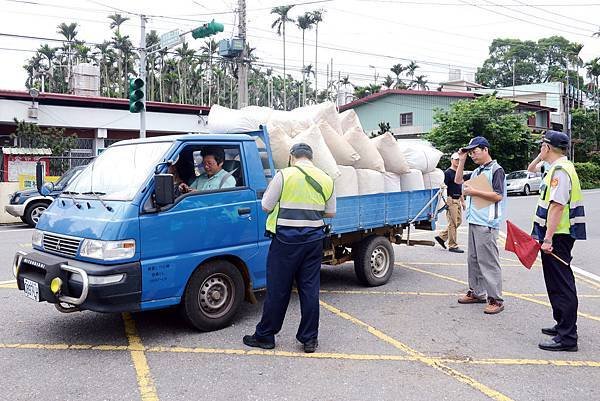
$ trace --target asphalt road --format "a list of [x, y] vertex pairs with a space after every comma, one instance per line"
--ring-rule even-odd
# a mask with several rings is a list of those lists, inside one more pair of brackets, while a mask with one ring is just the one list
[[[585, 400], [600, 399], [600, 340], [600, 282], [578, 275], [580, 352], [574, 353], [552, 353], [537, 349], [537, 343], [545, 338], [538, 330], [553, 323], [539, 263], [530, 271], [520, 266], [513, 255], [501, 250], [506, 311], [496, 316], [483, 315], [483, 305], [458, 305], [455, 298], [466, 289], [466, 255], [453, 254], [440, 248], [396, 246], [396, 270], [388, 285], [367, 289], [356, 282], [351, 264], [322, 268], [320, 347], [316, 354], [304, 354], [294, 337], [299, 318], [297, 295], [293, 295], [287, 319], [273, 351], [252, 350], [241, 343], [241, 336], [252, 333], [261, 313], [262, 294], [257, 305], [245, 304], [231, 327], [213, 333], [193, 332], [173, 310], [132, 314], [59, 313], [49, 304], [32, 302], [14, 287], [10, 265], [15, 250], [30, 250], [31, 230], [16, 226], [4, 226], [0, 228], [0, 346], [0, 400], [236, 400]], [[592, 227], [600, 199], [600, 191], [586, 194], [589, 240], [576, 244], [574, 265], [599, 275], [593, 256], [600, 244], [597, 227]], [[523, 228], [528, 228], [535, 197], [510, 197], [509, 218]], [[432, 239], [432, 232], [417, 232], [413, 238]], [[466, 242], [466, 228], [460, 227], [459, 242]]]

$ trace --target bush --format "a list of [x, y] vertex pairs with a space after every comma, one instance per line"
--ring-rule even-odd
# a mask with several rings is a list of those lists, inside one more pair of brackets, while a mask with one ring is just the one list
[[574, 164], [579, 177], [582, 189], [591, 189], [600, 187], [600, 166], [591, 162], [586, 162], [584, 163], [576, 163]]

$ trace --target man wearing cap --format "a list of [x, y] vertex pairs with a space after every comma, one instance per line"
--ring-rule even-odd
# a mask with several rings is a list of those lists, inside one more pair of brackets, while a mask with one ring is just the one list
[[549, 170], [543, 180], [534, 218], [532, 236], [541, 242], [541, 256], [545, 283], [556, 323], [553, 327], [541, 329], [542, 333], [553, 337], [549, 340], [541, 342], [538, 348], [551, 351], [578, 351], [577, 343], [578, 339], [576, 322], [577, 318], [578, 300], [574, 277], [570, 265], [572, 258], [571, 253], [575, 240], [586, 240], [583, 199], [579, 179], [573, 164], [565, 157], [569, 144], [569, 137], [561, 132], [549, 130], [545, 134], [540, 144], [540, 159], [550, 164]]
[[446, 240], [448, 240], [448, 248], [450, 252], [459, 253], [465, 253], [457, 244], [457, 230], [462, 222], [462, 211], [465, 207], [464, 199], [462, 195], [462, 186], [455, 183], [455, 177], [459, 162], [459, 154], [455, 152], [451, 156], [451, 166], [445, 170], [445, 177], [444, 182], [447, 188], [447, 199], [446, 197], [447, 210], [446, 214], [447, 220], [447, 228], [439, 233], [434, 239], [446, 250]]
[[[483, 313], [490, 314], [496, 314], [504, 310], [504, 302], [502, 298], [502, 278], [497, 241], [501, 221], [504, 217], [506, 194], [505, 174], [503, 169], [496, 161], [491, 158], [489, 151], [490, 145], [486, 138], [479, 136], [471, 139], [468, 145], [459, 151], [459, 162], [455, 178], [457, 184], [463, 184], [464, 165], [468, 154], [477, 166], [471, 175], [471, 180], [481, 175], [487, 179], [492, 190], [488, 191], [474, 188], [467, 181], [463, 186], [463, 194], [467, 196], [466, 217], [469, 224], [468, 237], [468, 273], [469, 289], [465, 295], [461, 296], [457, 301], [461, 304], [487, 303]], [[473, 201], [473, 197], [478, 197], [488, 201], [489, 205], [482, 208], [477, 208]]]
[[267, 232], [272, 239], [267, 260], [267, 293], [263, 308], [263, 314], [254, 334], [244, 336], [243, 341], [247, 346], [271, 349], [275, 347], [275, 336], [281, 329], [289, 302], [293, 283], [295, 279], [300, 301], [301, 319], [296, 338], [303, 345], [305, 353], [315, 352], [318, 344], [320, 272], [325, 234], [323, 217], [334, 217], [336, 209], [333, 179], [312, 164], [313, 153], [311, 147], [304, 143], [297, 143], [290, 150], [290, 167], [280, 170], [270, 183], [262, 199], [262, 207], [265, 212], [269, 213], [266, 226]]

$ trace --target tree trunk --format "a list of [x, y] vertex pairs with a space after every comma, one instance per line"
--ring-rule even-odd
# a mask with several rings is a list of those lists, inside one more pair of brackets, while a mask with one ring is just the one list
[[302, 83], [303, 87], [302, 94], [302, 106], [306, 106], [306, 88], [305, 67], [305, 31], [303, 28], [302, 33]]
[[286, 98], [287, 94], [286, 69], [286, 56], [285, 35], [285, 20], [283, 23], [283, 106], [284, 110], [287, 110], [287, 103]]
[[319, 23], [315, 24], [315, 64], [314, 68], [315, 86], [315, 103], [319, 102], [318, 101], [318, 84], [317, 86], [318, 80], [318, 28], [318, 24]]

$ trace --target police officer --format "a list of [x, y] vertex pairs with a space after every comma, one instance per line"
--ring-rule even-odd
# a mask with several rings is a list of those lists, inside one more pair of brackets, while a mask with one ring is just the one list
[[532, 236], [540, 241], [542, 252], [541, 257], [545, 282], [556, 325], [550, 328], [542, 328], [542, 333], [552, 336], [551, 340], [541, 342], [538, 348], [551, 351], [578, 351], [577, 342], [578, 338], [576, 322], [577, 318], [578, 301], [574, 277], [570, 264], [572, 258], [571, 253], [575, 240], [586, 240], [582, 194], [579, 179], [573, 164], [565, 156], [569, 143], [569, 137], [561, 132], [548, 130], [541, 141], [540, 159], [550, 164], [549, 170], [543, 180], [534, 219]]
[[262, 207], [268, 214], [266, 229], [272, 239], [267, 260], [267, 295], [264, 303], [262, 319], [257, 325], [254, 334], [244, 336], [243, 341], [247, 346], [271, 349], [275, 346], [275, 336], [281, 329], [289, 302], [293, 282], [296, 281], [301, 307], [301, 319], [296, 337], [302, 344], [306, 353], [314, 353], [318, 345], [319, 305], [320, 272], [323, 249], [323, 240], [325, 236], [323, 217], [334, 217], [336, 208], [333, 181], [326, 173], [312, 164], [313, 153], [311, 147], [304, 143], [297, 143], [290, 150], [290, 166], [278, 172], [269, 185], [262, 199]]

